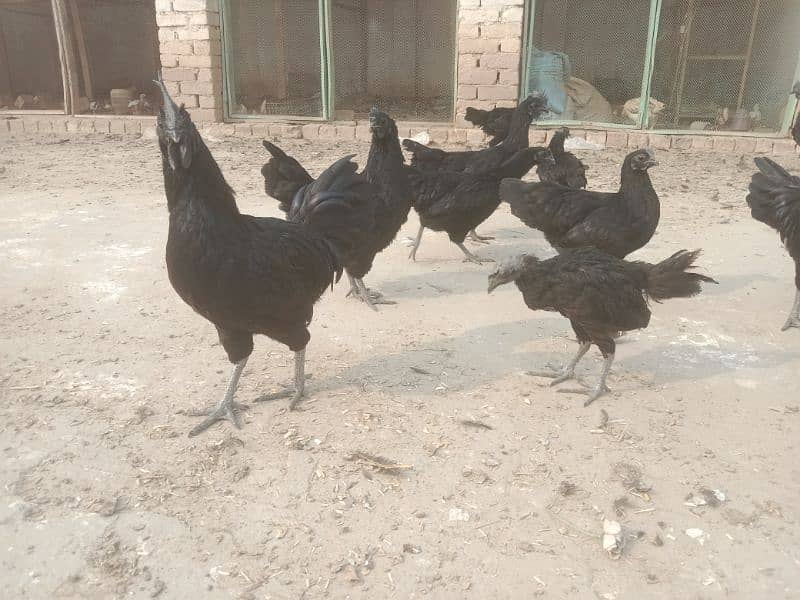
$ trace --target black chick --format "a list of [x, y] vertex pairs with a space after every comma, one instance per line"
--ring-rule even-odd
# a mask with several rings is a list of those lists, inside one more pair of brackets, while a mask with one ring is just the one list
[[548, 147], [553, 155], [554, 165], [539, 165], [537, 171], [540, 181], [545, 182], [555, 183], [575, 189], [583, 189], [588, 185], [585, 174], [586, 166], [573, 154], [564, 149], [565, 140], [570, 136], [569, 128], [563, 127], [555, 132]]
[[[304, 393], [305, 349], [310, 338], [308, 328], [316, 301], [341, 276], [342, 268], [333, 243], [307, 226], [278, 219], [253, 217], [239, 213], [234, 195], [186, 110], [174, 104], [162, 81], [157, 81], [163, 96], [163, 106], [157, 119], [157, 130], [169, 215], [169, 229], [166, 250], [166, 263], [170, 282], [181, 298], [198, 313], [215, 325], [221, 343], [234, 367], [224, 398], [189, 435], [197, 435], [218, 420], [228, 419], [241, 428], [238, 410], [242, 407], [233, 401], [240, 377], [253, 348], [253, 334], [263, 334], [289, 347], [295, 354], [295, 389], [263, 399], [292, 396], [292, 408]], [[341, 236], [346, 236], [347, 224], [343, 222]]]
[[553, 160], [550, 151], [546, 148], [536, 147], [521, 149], [495, 170], [481, 174], [450, 172], [446, 171], [426, 172], [411, 167], [407, 168], [414, 196], [414, 207], [420, 218], [420, 227], [409, 258], [415, 260], [424, 230], [445, 231], [452, 242], [458, 246], [465, 255], [465, 262], [481, 263], [492, 259], [480, 259], [469, 251], [464, 245], [465, 236], [492, 215], [500, 204], [499, 185], [504, 177], [521, 177], [537, 164]]
[[505, 179], [500, 185], [500, 198], [511, 205], [511, 212], [528, 226], [543, 232], [548, 242], [557, 250], [586, 246], [593, 246], [613, 256], [621, 258], [642, 247], [652, 238], [660, 219], [660, 202], [649, 178], [648, 169], [658, 164], [652, 150], [635, 150], [626, 157], [621, 170], [621, 184], [618, 192], [608, 193], [579, 190], [553, 183], [528, 183], [515, 179]]
[[285, 153], [282, 149], [270, 142], [263, 140], [263, 146], [269, 151], [272, 156], [268, 162], [262, 167], [261, 172], [264, 179], [265, 192], [270, 196], [278, 200], [280, 210], [285, 213], [289, 212], [295, 193], [302, 187], [314, 181], [312, 177], [298, 161]]
[[494, 146], [504, 140], [508, 134], [514, 109], [506, 107], [497, 107], [491, 110], [486, 110], [470, 107], [466, 108], [465, 120], [480, 128], [486, 134], [492, 136], [489, 145]]
[[548, 110], [546, 96], [534, 93], [521, 102], [514, 110], [508, 134], [502, 142], [492, 147], [476, 151], [448, 152], [440, 149], [430, 148], [412, 140], [407, 139], [403, 141], [404, 148], [412, 153], [411, 166], [428, 171], [442, 170], [455, 171], [468, 171], [478, 174], [487, 172], [500, 166], [516, 152], [529, 146], [529, 129], [532, 122]]
[[800, 177], [790, 175], [786, 170], [767, 157], [759, 157], [754, 160], [759, 171], [752, 176], [747, 201], [753, 218], [771, 227], [779, 232], [780, 236], [795, 264], [795, 283], [797, 291], [794, 305], [786, 322], [782, 328], [783, 332], [793, 327], [800, 327]]
[[[795, 120], [791, 132], [794, 140], [796, 144], [800, 145], [800, 116], [795, 118]], [[792, 94], [800, 101], [800, 80], [793, 85]]]
[[649, 299], [659, 303], [664, 299], [696, 296], [701, 290], [700, 282], [717, 283], [711, 278], [691, 271], [700, 251], [681, 251], [655, 265], [644, 262], [628, 262], [588, 247], [571, 250], [543, 262], [531, 255], [522, 255], [502, 265], [489, 276], [488, 285], [489, 294], [499, 286], [513, 281], [522, 293], [525, 303], [530, 309], [557, 312], [569, 319], [579, 344], [578, 354], [559, 372], [537, 372], [529, 374], [554, 379], [553, 385], [572, 379], [576, 365], [594, 343], [604, 356], [604, 363], [598, 384], [593, 390], [563, 391], [588, 394], [585, 407], [608, 391], [606, 383], [615, 355], [615, 337], [618, 332], [646, 328], [650, 321]]

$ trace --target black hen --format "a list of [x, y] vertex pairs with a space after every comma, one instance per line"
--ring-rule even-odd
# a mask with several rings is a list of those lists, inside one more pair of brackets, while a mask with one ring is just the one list
[[630, 262], [616, 258], [592, 248], [578, 248], [544, 261], [530, 255], [522, 255], [499, 267], [489, 278], [488, 292], [501, 285], [514, 281], [530, 309], [557, 312], [569, 319], [580, 346], [577, 355], [559, 372], [536, 372], [531, 375], [554, 378], [553, 385], [572, 379], [576, 365], [594, 343], [599, 348], [605, 359], [598, 385], [591, 391], [582, 390], [575, 392], [588, 394], [586, 406], [607, 392], [606, 380], [614, 360], [615, 348], [614, 338], [618, 332], [646, 328], [650, 318], [648, 299], [658, 302], [670, 298], [694, 296], [701, 291], [701, 282], [717, 283], [709, 277], [690, 272], [700, 251], [681, 251], [655, 265], [643, 262]]
[[166, 262], [170, 282], [182, 299], [197, 312], [215, 325], [221, 342], [234, 368], [224, 399], [189, 435], [196, 435], [218, 420], [229, 418], [237, 427], [241, 426], [234, 397], [240, 376], [253, 349], [253, 334], [262, 334], [286, 345], [295, 353], [295, 389], [272, 397], [293, 396], [292, 406], [302, 397], [304, 390], [304, 359], [314, 304], [341, 275], [342, 267], [332, 242], [304, 225], [273, 218], [262, 218], [241, 214], [236, 205], [234, 194], [184, 108], [175, 105], [163, 83], [158, 81], [165, 103], [156, 122], [169, 215], [169, 230], [166, 248]]
[[500, 199], [510, 204], [512, 213], [530, 227], [542, 231], [550, 244], [559, 251], [568, 248], [593, 246], [615, 257], [622, 258], [642, 247], [652, 238], [660, 219], [660, 202], [649, 178], [648, 169], [658, 164], [652, 151], [646, 149], [633, 151], [626, 157], [621, 170], [621, 184], [618, 192], [606, 193], [572, 189], [555, 183], [528, 183], [515, 179], [505, 179], [500, 185]]
[[[791, 132], [794, 140], [796, 144], [800, 145], [800, 116], [796, 116]], [[799, 101], [800, 99], [800, 81], [795, 83], [793, 87], [792, 92]]]
[[[338, 185], [342, 185], [345, 180], [341, 177], [347, 173], [351, 201], [357, 196], [362, 198], [358, 205], [361, 219], [372, 224], [353, 232], [353, 245], [345, 254], [344, 264], [351, 284], [349, 295], [357, 297], [377, 311], [376, 304], [394, 304], [379, 293], [366, 288], [362, 278], [371, 270], [375, 256], [391, 243], [406, 220], [411, 206], [411, 192], [405, 170], [404, 160], [395, 123], [388, 115], [374, 108], [370, 113], [370, 125], [372, 140], [366, 167], [360, 175], [354, 175], [354, 164], [346, 160], [339, 172]], [[306, 188], [313, 179], [295, 158], [287, 155], [275, 145], [265, 141], [264, 146], [273, 156], [262, 168], [267, 194], [279, 200], [281, 209], [288, 213], [296, 194]], [[331, 231], [333, 222], [326, 224]], [[345, 216], [351, 222], [353, 217]], [[296, 213], [293, 219], [299, 219]]]
[[573, 154], [564, 149], [565, 140], [570, 136], [569, 128], [563, 127], [555, 132], [548, 147], [553, 155], [554, 165], [539, 165], [537, 171], [539, 178], [542, 182], [555, 183], [575, 189], [583, 189], [588, 185], [585, 174], [586, 166]]
[[465, 120], [480, 128], [486, 134], [492, 136], [489, 145], [494, 146], [504, 140], [508, 134], [514, 109], [505, 107], [498, 107], [491, 110], [486, 110], [470, 107], [466, 108]]
[[479, 174], [442, 171], [436, 172], [425, 172], [411, 167], [407, 169], [414, 194], [414, 207], [420, 218], [420, 228], [409, 258], [414, 260], [425, 228], [447, 232], [450, 240], [460, 248], [469, 262], [482, 263], [481, 259], [472, 254], [464, 245], [466, 235], [491, 216], [500, 203], [498, 186], [504, 177], [521, 177], [535, 165], [552, 160], [552, 156], [548, 148], [526, 148], [517, 152], [498, 168], [490, 172]]
[[304, 169], [297, 160], [287, 154], [276, 145], [264, 140], [263, 145], [273, 157], [262, 167], [261, 172], [264, 179], [265, 192], [270, 196], [278, 200], [280, 209], [285, 213], [289, 212], [295, 193], [302, 187], [314, 181], [313, 177]]
[[749, 193], [746, 200], [751, 209], [752, 217], [778, 231], [784, 244], [795, 263], [795, 283], [797, 291], [794, 305], [782, 330], [785, 331], [793, 327], [800, 327], [800, 177], [790, 175], [787, 171], [769, 158], [759, 157], [754, 160], [759, 171], [753, 175], [749, 188]]
[[403, 140], [403, 145], [412, 155], [411, 166], [430, 171], [440, 170], [457, 171], [468, 171], [478, 174], [487, 172], [499, 167], [509, 158], [518, 151], [529, 146], [529, 129], [532, 122], [548, 110], [547, 99], [542, 95], [537, 94], [529, 96], [514, 109], [508, 135], [496, 146], [477, 151], [468, 151], [450, 152], [428, 147], [409, 139]]

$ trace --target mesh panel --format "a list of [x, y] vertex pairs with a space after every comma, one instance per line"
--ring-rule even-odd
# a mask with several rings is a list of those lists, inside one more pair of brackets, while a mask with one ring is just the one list
[[795, 0], [664, 0], [656, 48], [656, 58], [651, 97], [659, 102], [651, 102], [651, 127], [667, 129], [705, 129], [770, 132], [779, 131], [782, 126], [800, 48], [797, 32], [800, 25], [800, 3]]
[[364, 118], [374, 103], [398, 120], [445, 121], [452, 119], [454, 89], [456, 0], [438, 0], [434, 2], [383, 0], [333, 0], [332, 22], [336, 118]]
[[234, 102], [229, 111], [235, 115], [258, 114], [314, 117], [323, 114], [319, 17], [318, 0], [237, 0], [226, 3], [230, 13], [229, 25], [231, 30], [226, 33], [231, 43], [232, 53], [229, 64], [233, 76], [232, 81]]
[[64, 110], [63, 86], [53, 17], [50, 0], [35, 0], [10, 4], [0, 4], [0, 109], [17, 110]]
[[[529, 91], [538, 88], [552, 96], [556, 107], [563, 112], [549, 114], [551, 119], [635, 125], [639, 118], [624, 108], [626, 102], [638, 109], [646, 50], [650, 3], [644, 0], [537, 0], [533, 35], [529, 44]], [[567, 57], [568, 62], [550, 53], [561, 53]]]
[[[154, 3], [150, 0], [77, 0], [78, 14], [70, 13], [76, 41], [75, 59], [79, 74], [81, 101], [75, 112], [130, 114], [150, 115], [159, 107], [153, 91], [152, 79], [160, 67], [159, 48]], [[78, 32], [83, 34], [86, 62], [84, 66], [78, 39]], [[83, 69], [88, 66], [88, 77]]]

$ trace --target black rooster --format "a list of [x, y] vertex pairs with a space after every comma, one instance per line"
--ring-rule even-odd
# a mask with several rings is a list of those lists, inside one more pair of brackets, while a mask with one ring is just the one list
[[527, 96], [514, 110], [508, 134], [500, 143], [492, 147], [476, 151], [466, 151], [450, 152], [425, 146], [407, 138], [403, 142], [404, 148], [412, 153], [411, 166], [428, 171], [442, 170], [455, 171], [467, 171], [477, 174], [485, 173], [500, 166], [509, 158], [518, 151], [529, 146], [529, 129], [532, 121], [549, 110], [546, 97], [539, 94]]
[[500, 204], [498, 189], [502, 179], [506, 177], [521, 177], [537, 164], [553, 160], [549, 149], [536, 147], [519, 150], [499, 167], [489, 172], [478, 174], [446, 171], [428, 172], [410, 167], [406, 167], [414, 196], [414, 207], [419, 216], [420, 226], [410, 257], [414, 261], [425, 229], [447, 232], [450, 239], [465, 254], [465, 261], [481, 264], [482, 260], [470, 252], [464, 245], [466, 235], [491, 216]]
[[615, 257], [622, 258], [642, 247], [652, 238], [660, 219], [660, 202], [649, 178], [648, 169], [658, 164], [652, 150], [635, 150], [626, 157], [621, 170], [621, 184], [618, 192], [607, 193], [573, 189], [559, 184], [542, 182], [527, 183], [516, 179], [504, 179], [500, 187], [500, 198], [511, 205], [511, 212], [528, 226], [542, 231], [550, 244], [559, 251], [568, 248], [593, 246]]
[[[791, 132], [794, 140], [796, 144], [800, 145], [800, 116], [796, 116]], [[800, 101], [800, 80], [793, 85], [792, 93]]]
[[[378, 293], [366, 288], [362, 278], [371, 270], [375, 256], [391, 243], [406, 220], [411, 206], [412, 195], [405, 169], [404, 160], [395, 123], [388, 115], [374, 108], [370, 113], [370, 125], [372, 140], [366, 167], [358, 177], [362, 183], [356, 193], [364, 197], [358, 208], [372, 225], [354, 233], [354, 243], [346, 254], [344, 265], [352, 286], [348, 294], [360, 299], [376, 311], [376, 304], [395, 304]], [[296, 194], [314, 180], [298, 161], [270, 142], [264, 141], [263, 145], [272, 156], [262, 169], [267, 194], [279, 200], [281, 210], [288, 213]], [[288, 217], [293, 220], [303, 219], [300, 212]]]
[[514, 109], [505, 107], [498, 107], [491, 110], [486, 110], [470, 107], [466, 108], [465, 120], [480, 128], [486, 134], [492, 136], [489, 145], [494, 146], [504, 140], [508, 134]]
[[780, 236], [795, 264], [795, 283], [797, 290], [794, 305], [787, 320], [782, 329], [784, 331], [794, 327], [800, 328], [800, 177], [790, 175], [787, 171], [769, 158], [759, 157], [754, 160], [759, 171], [752, 176], [747, 200], [753, 218], [771, 227], [779, 232]]
[[554, 164], [550, 165], [539, 165], [537, 171], [540, 181], [554, 183], [576, 189], [583, 189], [588, 185], [585, 174], [586, 166], [573, 154], [564, 149], [565, 140], [570, 136], [569, 128], [563, 127], [554, 133], [548, 147], [553, 154]]
[[570, 320], [579, 344], [578, 354], [559, 372], [535, 372], [530, 375], [554, 378], [553, 385], [573, 379], [575, 366], [594, 343], [604, 355], [604, 363], [598, 384], [593, 390], [569, 390], [575, 393], [585, 393], [589, 396], [584, 405], [588, 405], [608, 391], [606, 381], [614, 360], [615, 346], [614, 338], [618, 332], [646, 328], [650, 318], [648, 299], [658, 302], [670, 298], [694, 296], [701, 291], [700, 282], [717, 283], [709, 277], [689, 271], [701, 251], [681, 251], [655, 265], [643, 262], [628, 262], [588, 247], [567, 251], [553, 258], [542, 261], [532, 255], [522, 255], [502, 265], [488, 277], [489, 294], [498, 286], [514, 281], [530, 309], [558, 312]]
[[[221, 343], [234, 367], [225, 396], [216, 408], [204, 413], [209, 417], [190, 431], [190, 436], [202, 432], [217, 420], [230, 419], [237, 427], [241, 427], [238, 411], [242, 407], [233, 401], [241, 374], [253, 349], [253, 334], [262, 334], [286, 345], [295, 353], [294, 389], [264, 399], [293, 396], [292, 407], [303, 396], [305, 349], [310, 337], [308, 326], [312, 318], [314, 303], [341, 277], [342, 267], [334, 243], [305, 225], [272, 218], [262, 218], [240, 214], [233, 193], [183, 105], [179, 108], [170, 97], [163, 82], [159, 81], [164, 103], [156, 122], [169, 215], [169, 230], [166, 248], [166, 261], [170, 282], [182, 299], [197, 312], [215, 325]], [[352, 225], [341, 218], [338, 239], [348, 238], [348, 230], [361, 226], [357, 220]], [[326, 199], [332, 204], [341, 201], [335, 194]], [[320, 203], [318, 213], [327, 210], [325, 203]]]

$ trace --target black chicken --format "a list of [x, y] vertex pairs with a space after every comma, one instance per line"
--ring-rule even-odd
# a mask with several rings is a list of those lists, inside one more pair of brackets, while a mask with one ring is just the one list
[[554, 165], [539, 165], [537, 171], [540, 181], [554, 183], [576, 189], [583, 189], [588, 185], [585, 174], [586, 166], [573, 154], [564, 149], [565, 140], [571, 135], [568, 128], [562, 127], [553, 134], [549, 147], [554, 159]]
[[535, 94], [527, 97], [514, 110], [508, 134], [502, 142], [492, 147], [474, 151], [449, 152], [439, 149], [431, 148], [409, 139], [403, 141], [404, 148], [412, 153], [411, 166], [428, 171], [444, 170], [453, 171], [467, 171], [478, 174], [487, 172], [500, 166], [516, 152], [529, 146], [529, 129], [532, 122], [548, 110], [546, 96]]
[[481, 264], [483, 260], [471, 253], [464, 245], [466, 235], [491, 216], [500, 204], [498, 189], [502, 179], [506, 177], [521, 177], [537, 164], [553, 160], [550, 151], [546, 148], [535, 147], [519, 150], [499, 167], [491, 171], [479, 174], [446, 171], [428, 172], [410, 167], [406, 167], [414, 196], [414, 207], [420, 218], [420, 227], [409, 258], [415, 260], [424, 230], [446, 231], [451, 241], [459, 247], [466, 257], [465, 261]]
[[[292, 408], [304, 393], [305, 348], [310, 338], [308, 326], [312, 318], [314, 304], [329, 286], [340, 278], [342, 271], [334, 240], [328, 239], [305, 225], [272, 218], [262, 218], [240, 214], [233, 193], [183, 105], [179, 108], [170, 97], [162, 81], [157, 81], [165, 101], [156, 122], [169, 215], [169, 230], [166, 248], [166, 261], [170, 282], [182, 299], [217, 328], [219, 339], [234, 367], [225, 396], [216, 408], [204, 413], [209, 417], [190, 431], [190, 435], [197, 435], [219, 419], [230, 419], [236, 427], [241, 427], [238, 411], [242, 407], [233, 401], [240, 376], [253, 349], [253, 334], [263, 334], [288, 346], [295, 354], [294, 388], [264, 399], [292, 396]], [[339, 216], [337, 239], [345, 239], [362, 224], [357, 218], [351, 223]], [[342, 202], [342, 195], [333, 193], [319, 200], [316, 209], [322, 219], [330, 205]]]
[[754, 160], [759, 171], [752, 176], [747, 202], [751, 209], [752, 217], [778, 231], [784, 244], [795, 263], [795, 283], [797, 290], [794, 305], [786, 322], [782, 328], [783, 332], [793, 327], [800, 327], [800, 177], [790, 175], [787, 171], [769, 158], [759, 157]]
[[[791, 132], [794, 140], [796, 144], [800, 145], [800, 116], [796, 116]], [[800, 80], [793, 85], [792, 93], [800, 101]]]
[[492, 136], [489, 145], [494, 146], [504, 140], [508, 134], [514, 109], [505, 107], [498, 107], [491, 110], [486, 110], [470, 107], [466, 108], [465, 120], [480, 128], [486, 134]]
[[511, 205], [511, 212], [528, 226], [542, 231], [550, 244], [559, 251], [567, 248], [593, 246], [619, 259], [642, 247], [652, 238], [660, 219], [660, 202], [649, 178], [648, 169], [658, 164], [652, 150], [635, 150], [626, 157], [621, 170], [621, 184], [618, 192], [608, 193], [579, 190], [553, 183], [540, 182], [528, 183], [515, 179], [504, 179], [500, 186], [500, 198]]
[[265, 191], [268, 195], [278, 200], [280, 210], [287, 214], [290, 210], [295, 193], [302, 187], [314, 181], [313, 177], [302, 167], [298, 161], [270, 142], [263, 140], [263, 145], [273, 157], [262, 167], [261, 172], [264, 179]]
[[[359, 203], [359, 209], [373, 225], [353, 233], [358, 242], [346, 254], [344, 266], [351, 284], [349, 295], [359, 298], [376, 311], [376, 304], [395, 304], [378, 293], [366, 288], [362, 278], [371, 270], [375, 256], [390, 244], [407, 218], [412, 198], [395, 122], [387, 115], [374, 107], [370, 113], [370, 125], [372, 140], [368, 160], [365, 168], [359, 177], [363, 185], [359, 186], [357, 193], [363, 196], [363, 202]], [[279, 200], [281, 210], [288, 213], [296, 194], [313, 179], [298, 161], [270, 142], [264, 141], [264, 147], [273, 155], [262, 169], [267, 194]], [[299, 212], [290, 219], [297, 220]]]
[[554, 379], [553, 385], [572, 379], [576, 365], [594, 343], [604, 355], [604, 363], [598, 384], [593, 390], [563, 390], [570, 392], [588, 394], [585, 407], [608, 391], [606, 381], [614, 360], [615, 346], [614, 338], [617, 332], [646, 328], [650, 318], [648, 299], [658, 302], [670, 298], [694, 296], [701, 291], [700, 282], [717, 283], [709, 277], [691, 272], [700, 251], [681, 251], [655, 265], [643, 262], [631, 262], [619, 259], [591, 247], [570, 250], [553, 258], [542, 261], [532, 255], [522, 255], [502, 265], [489, 276], [488, 285], [489, 294], [498, 286], [514, 281], [530, 309], [558, 312], [570, 320], [579, 344], [578, 354], [559, 372], [533, 372], [529, 374]]

